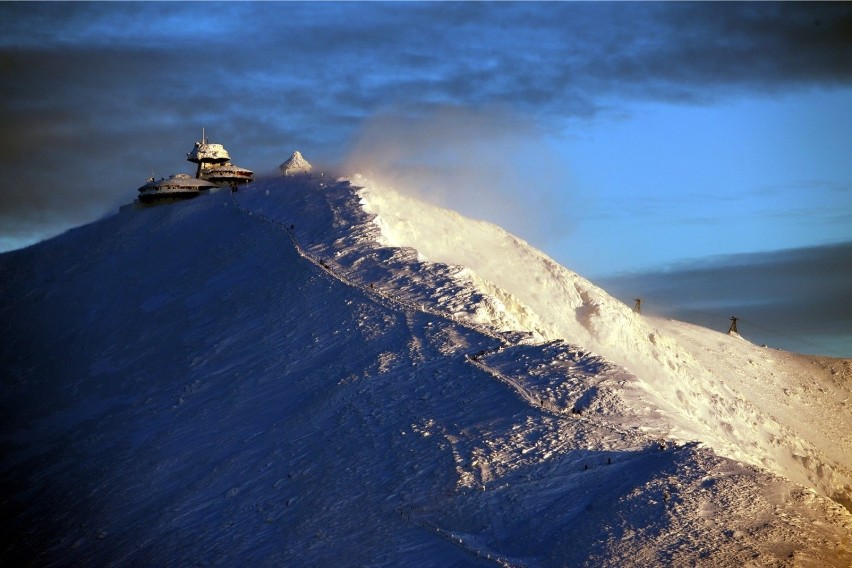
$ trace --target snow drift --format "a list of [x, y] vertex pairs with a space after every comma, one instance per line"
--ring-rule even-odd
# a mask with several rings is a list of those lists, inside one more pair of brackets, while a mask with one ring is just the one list
[[850, 501], [852, 361], [780, 353], [686, 324], [640, 317], [596, 287], [499, 228], [414, 201], [363, 179], [327, 181], [303, 174], [257, 183], [235, 194], [223, 192], [168, 206], [128, 211], [24, 250], [0, 255], [3, 391], [2, 511], [9, 543], [0, 555], [3, 563], [50, 565], [503, 565], [507, 566], [744, 565], [845, 566], [852, 562]]
[[[480, 289], [493, 285], [503, 293], [504, 314], [490, 322], [499, 328], [535, 331], [546, 339], [562, 339], [586, 347], [631, 370], [640, 380], [637, 384], [662, 420], [645, 420], [645, 427], [656, 427], [662, 436], [681, 440], [700, 439], [732, 458], [764, 467], [848, 503], [852, 498], [852, 416], [844, 398], [848, 388], [825, 359], [792, 356], [749, 344], [737, 336], [728, 336], [678, 322], [641, 316], [621, 302], [495, 225], [467, 220], [454, 213], [409, 198], [389, 188], [377, 187], [362, 177], [354, 181], [365, 186], [360, 191], [365, 210], [376, 215], [374, 222], [380, 229], [383, 244], [417, 249], [422, 258], [471, 268]], [[797, 396], [772, 378], [778, 373], [810, 385]], [[816, 386], [828, 382], [828, 390]]]

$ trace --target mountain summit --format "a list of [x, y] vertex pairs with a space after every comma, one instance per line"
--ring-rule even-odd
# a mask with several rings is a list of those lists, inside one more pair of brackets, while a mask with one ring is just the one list
[[473, 221], [360, 178], [333, 180], [289, 175], [175, 204], [128, 210], [26, 249], [0, 255], [0, 367], [4, 372], [0, 403], [3, 418], [2, 505], [7, 543], [0, 553], [3, 565], [450, 566], [849, 566], [852, 495], [852, 361], [779, 352], [696, 326], [638, 315], [602, 290], [495, 225]]

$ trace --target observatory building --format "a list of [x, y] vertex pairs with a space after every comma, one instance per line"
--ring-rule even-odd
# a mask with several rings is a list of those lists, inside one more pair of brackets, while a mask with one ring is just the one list
[[208, 191], [212, 189], [220, 189], [217, 185], [209, 181], [193, 178], [187, 174], [175, 174], [166, 179], [155, 180], [153, 176], [147, 179], [147, 183], [138, 189], [139, 193], [138, 199], [142, 203], [165, 202], [186, 199], [198, 196], [203, 191]]
[[233, 191], [238, 186], [253, 182], [253, 171], [232, 164], [227, 150], [221, 144], [209, 143], [202, 129], [202, 140], [196, 142], [192, 150], [187, 155], [187, 160], [197, 164], [196, 174], [194, 178], [187, 174], [177, 174], [156, 181], [152, 175], [139, 190], [139, 202], [146, 203], [167, 202], [195, 197], [204, 192], [215, 191], [229, 186]]
[[227, 150], [220, 144], [210, 143], [203, 132], [201, 141], [195, 142], [195, 146], [187, 155], [187, 160], [197, 164], [196, 178], [208, 181], [220, 186], [228, 186], [234, 188], [239, 185], [244, 185], [253, 182], [253, 171], [233, 165], [230, 160], [230, 156]]

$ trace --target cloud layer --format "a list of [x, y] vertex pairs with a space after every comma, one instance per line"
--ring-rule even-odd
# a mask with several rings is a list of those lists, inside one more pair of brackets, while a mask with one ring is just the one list
[[845, 3], [770, 4], [570, 3], [253, 3], [249, 4], [151, 3], [5, 3], [0, 6], [0, 110], [0, 164], [5, 178], [0, 197], [0, 238], [12, 239], [80, 223], [129, 200], [152, 168], [159, 176], [190, 169], [181, 160], [203, 126], [230, 149], [236, 162], [259, 171], [271, 170], [295, 148], [314, 149], [308, 158], [320, 163], [340, 163], [351, 143], [371, 137], [377, 123], [367, 119], [390, 112], [404, 123], [434, 116], [434, 109], [499, 109], [543, 129], [560, 129], [574, 117], [617, 116], [624, 101], [641, 100], [704, 104], [746, 92], [776, 92], [852, 84], [852, 6]]
[[601, 281], [605, 288], [632, 306], [632, 298], [641, 297], [643, 313], [657, 314], [695, 323], [721, 331], [727, 331], [730, 316], [736, 316], [743, 321], [737, 326], [742, 334], [753, 341], [796, 351], [852, 357], [852, 242], [764, 253], [733, 255], [676, 265], [664, 271], [626, 274]]

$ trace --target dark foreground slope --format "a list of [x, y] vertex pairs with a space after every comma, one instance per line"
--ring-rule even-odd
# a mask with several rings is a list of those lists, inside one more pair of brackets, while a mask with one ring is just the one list
[[[453, 566], [501, 563], [511, 565], [741, 564], [846, 563], [850, 554], [839, 536], [847, 529], [843, 515], [802, 488], [694, 445], [661, 448], [655, 440], [593, 414], [594, 399], [625, 374], [604, 360], [564, 344], [529, 345], [469, 327], [349, 283], [300, 255], [283, 227], [237, 208], [229, 195], [220, 193], [183, 203], [123, 213], [30, 248], [0, 256], [0, 364], [3, 370], [0, 484], [5, 541], [0, 556], [2, 565]], [[570, 385], [564, 409], [536, 400], [522, 380], [549, 365], [548, 384]]]
[[[392, 450], [398, 431], [388, 423], [420, 404], [410, 383], [416, 375], [440, 371], [440, 359], [433, 370], [413, 366], [408, 344], [414, 336], [427, 341], [426, 318], [388, 311], [299, 258], [288, 241], [268, 226], [238, 212], [223, 195], [203, 200], [124, 214], [3, 259], [4, 286], [2, 359], [4, 368], [3, 513], [9, 522], [4, 559], [45, 564], [187, 564], [322, 561], [345, 555], [355, 563], [382, 559], [399, 543], [398, 563], [427, 551], [445, 560], [464, 555], [440, 538], [397, 522], [396, 508], [410, 496], [405, 469], [411, 452], [430, 452], [432, 444], [406, 444], [405, 455]], [[424, 465], [419, 489], [453, 487], [450, 455], [437, 454], [412, 461]], [[458, 394], [451, 388], [439, 403], [448, 415], [461, 411]], [[378, 369], [382, 353], [393, 354], [388, 363], [406, 372], [383, 373]]]

